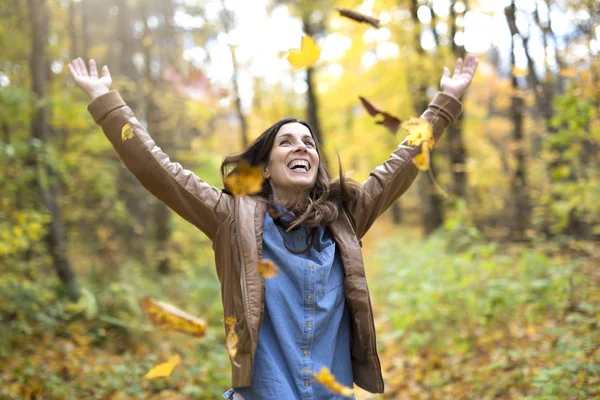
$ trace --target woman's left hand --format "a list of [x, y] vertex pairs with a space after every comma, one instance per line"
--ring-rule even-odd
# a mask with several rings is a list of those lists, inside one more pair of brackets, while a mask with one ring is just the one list
[[470, 84], [473, 78], [478, 65], [478, 61], [473, 55], [468, 54], [465, 59], [463, 65], [463, 61], [460, 57], [457, 60], [454, 72], [452, 76], [450, 76], [450, 72], [448, 68], [444, 66], [444, 73], [441, 79], [440, 85], [443, 92], [449, 94], [458, 99], [462, 96]]

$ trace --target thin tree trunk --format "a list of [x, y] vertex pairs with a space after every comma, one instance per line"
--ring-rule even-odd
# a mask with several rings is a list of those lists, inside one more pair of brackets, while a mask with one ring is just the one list
[[82, 54], [85, 60], [87, 60], [90, 58], [91, 38], [89, 32], [89, 5], [88, 0], [81, 0], [80, 4], [81, 14], [81, 20], [82, 42]]
[[[525, 232], [529, 225], [531, 211], [530, 201], [528, 196], [526, 174], [526, 164], [523, 134], [523, 120], [524, 102], [522, 98], [517, 95], [518, 85], [516, 76], [514, 75], [515, 59], [515, 38], [516, 34], [511, 35], [511, 84], [513, 89], [513, 93], [511, 97], [511, 118], [513, 122], [513, 137], [515, 148], [514, 157], [515, 155], [516, 165], [511, 185], [513, 220], [511, 226], [512, 235], [514, 239], [521, 240], [525, 239]], [[512, 31], [514, 25], [515, 5], [513, 0], [512, 4], [505, 9], [506, 16]]]
[[[429, 174], [423, 175], [419, 177], [418, 189], [421, 200], [421, 210], [423, 231], [426, 237], [443, 224], [443, 205], [442, 198], [434, 186], [433, 182]], [[417, 15], [417, 11], [419, 6], [418, 0], [411, 0], [411, 5], [410, 10], [413, 23], [415, 48], [421, 60], [426, 56], [420, 42], [420, 36], [422, 27]], [[412, 90], [414, 107], [416, 112], [422, 112], [426, 110], [428, 106], [428, 101], [426, 97], [427, 83], [425, 80], [416, 83]], [[432, 176], [436, 176], [436, 162], [435, 151], [430, 156], [430, 168]]]
[[[319, 143], [321, 148], [324, 148], [325, 142], [318, 113], [319, 108], [318, 99], [316, 88], [315, 68], [311, 66], [306, 71], [306, 80], [307, 86], [306, 99], [307, 103], [306, 116], [307, 121], [313, 128], [316, 132], [316, 139]], [[315, 33], [309, 20], [309, 15], [307, 12], [302, 19], [304, 32], [312, 37]], [[328, 161], [324, 152], [321, 154], [321, 160], [327, 167]]]
[[77, 42], [76, 18], [77, 14], [76, 4], [75, 1], [71, 0], [69, 7], [69, 21], [68, 25], [69, 27], [70, 49], [70, 53], [72, 59], [79, 56]]
[[48, 77], [46, 54], [46, 48], [49, 26], [47, 6], [45, 0], [29, 0], [29, 6], [32, 31], [31, 35], [32, 39], [30, 66], [32, 85], [32, 91], [37, 99], [31, 129], [32, 137], [41, 143], [40, 149], [34, 149], [34, 160], [36, 172], [36, 182], [43, 204], [48, 210], [51, 217], [46, 238], [46, 242], [57, 274], [65, 286], [68, 296], [73, 300], [78, 300], [80, 292], [67, 252], [67, 243], [64, 235], [60, 211], [57, 202], [57, 194], [49, 176], [51, 172], [47, 168], [42, 156], [45, 152], [46, 141], [48, 134], [48, 111], [46, 105], [39, 101], [46, 98], [46, 84]]

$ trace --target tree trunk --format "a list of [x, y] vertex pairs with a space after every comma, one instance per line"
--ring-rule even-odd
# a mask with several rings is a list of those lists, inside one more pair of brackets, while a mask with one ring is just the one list
[[[422, 225], [424, 234], [428, 236], [443, 223], [443, 205], [441, 196], [437, 191], [429, 174], [425, 175], [419, 176], [419, 195], [421, 199], [421, 205]], [[424, 112], [428, 106], [428, 101], [426, 97], [427, 85], [426, 78], [419, 78], [424, 80], [417, 83], [411, 89], [413, 97], [414, 110], [418, 113]], [[421, 25], [417, 15], [417, 11], [419, 6], [418, 0], [411, 0], [411, 15], [414, 26], [414, 37], [415, 47], [420, 59], [424, 59], [426, 55], [420, 43]], [[436, 171], [436, 161], [435, 152], [431, 152], [430, 163], [431, 174], [435, 177]]]
[[[324, 149], [325, 141], [321, 128], [321, 125], [318, 113], [319, 108], [316, 87], [315, 68], [311, 66], [306, 71], [306, 81], [307, 85], [306, 100], [307, 104], [306, 115], [306, 120], [316, 132], [316, 138], [322, 150]], [[309, 14], [307, 12], [302, 19], [304, 32], [312, 37], [314, 33], [309, 20]], [[328, 163], [324, 150], [321, 155], [321, 160], [327, 167]]]
[[69, 22], [68, 24], [69, 28], [70, 50], [70, 57], [71, 59], [75, 58], [79, 56], [77, 38], [76, 20], [77, 12], [76, 5], [75, 1], [71, 1], [69, 5]]
[[86, 60], [90, 59], [91, 39], [89, 32], [89, 7], [88, 0], [81, 0], [80, 4], [81, 14], [81, 21], [82, 43], [82, 56]]
[[[523, 134], [523, 120], [524, 102], [522, 98], [517, 95], [518, 87], [517, 79], [514, 74], [515, 60], [515, 33], [511, 37], [511, 80], [513, 91], [511, 98], [511, 118], [513, 122], [513, 137], [515, 148], [515, 154], [516, 165], [511, 185], [513, 220], [511, 226], [511, 233], [514, 239], [520, 240], [524, 240], [526, 236], [525, 232], [529, 225], [531, 209], [527, 188], [526, 171], [526, 164]], [[506, 7], [505, 12], [509, 25], [515, 26], [514, 21], [515, 5], [513, 0], [511, 6]]]
[[[468, 181], [466, 166], [467, 151], [463, 139], [463, 131], [464, 111], [459, 117], [455, 123], [449, 126], [447, 134], [448, 146], [448, 155], [450, 163], [450, 168], [452, 179], [452, 192], [454, 196], [466, 199], [467, 195]], [[453, 5], [450, 5], [451, 29], [450, 45], [453, 53], [456, 58], [461, 57], [464, 61], [465, 53], [464, 46], [460, 46], [455, 43], [454, 39], [457, 33], [456, 16]], [[462, 100], [464, 104], [464, 95]]]
[[49, 28], [48, 13], [45, 0], [29, 0], [29, 6], [32, 31], [31, 35], [32, 39], [30, 66], [32, 85], [32, 91], [35, 96], [36, 101], [31, 129], [32, 138], [40, 143], [40, 149], [33, 149], [36, 174], [35, 179], [44, 206], [48, 209], [51, 219], [48, 225], [48, 231], [46, 241], [57, 274], [65, 286], [67, 294], [75, 302], [80, 296], [80, 292], [67, 252], [67, 244], [64, 234], [60, 211], [57, 202], [58, 195], [52, 182], [51, 172], [47, 167], [43, 158], [48, 134], [48, 111], [46, 105], [42, 101], [46, 96], [46, 84], [48, 77], [46, 54], [46, 46]]

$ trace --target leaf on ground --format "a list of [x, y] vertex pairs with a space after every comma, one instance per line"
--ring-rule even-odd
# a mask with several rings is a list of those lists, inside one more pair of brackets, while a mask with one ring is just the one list
[[159, 377], [169, 377], [172, 373], [175, 367], [181, 362], [181, 357], [177, 354], [173, 355], [175, 356], [170, 357], [166, 363], [162, 363], [157, 365], [150, 370], [144, 377], [144, 379], [153, 379]]
[[235, 316], [230, 316], [225, 319], [225, 324], [228, 330], [226, 340], [226, 347], [230, 357], [233, 363], [236, 367], [242, 367], [238, 363], [234, 361], [234, 359], [237, 353], [237, 348], [239, 340], [234, 328], [235, 324]]
[[377, 29], [381, 28], [380, 21], [379, 19], [369, 16], [363, 14], [356, 11], [341, 7], [336, 6], [335, 9], [339, 12], [341, 16], [348, 18], [360, 23], [366, 23], [376, 28]]
[[176, 331], [196, 337], [204, 337], [206, 330], [206, 322], [199, 318], [189, 314], [169, 304], [158, 301], [147, 297], [142, 300], [142, 310], [147, 314], [154, 325], [163, 329]]
[[369, 114], [369, 115], [373, 116], [382, 115], [384, 119], [375, 122], [384, 126], [393, 134], [395, 134], [399, 128], [401, 124], [401, 120], [387, 112], [383, 111], [376, 107], [369, 101], [360, 95], [359, 98], [363, 106]]
[[354, 394], [353, 389], [342, 384], [336, 381], [335, 377], [328, 368], [322, 367], [318, 373], [313, 371], [312, 373], [316, 381], [320, 383], [333, 393], [339, 394], [348, 397], [352, 397]]
[[275, 277], [279, 272], [279, 269], [276, 264], [272, 261], [263, 259], [258, 262], [257, 267], [258, 272], [265, 278], [267, 279]]
[[263, 167], [261, 166], [251, 167], [247, 161], [241, 161], [239, 165], [239, 172], [234, 172], [227, 176], [224, 183], [227, 188], [231, 191], [234, 196], [239, 196], [250, 195], [258, 192], [261, 190], [264, 179], [263, 174]]
[[132, 125], [128, 122], [122, 128], [121, 137], [123, 142], [124, 141], [130, 139], [134, 137], [134, 134]]
[[307, 68], [315, 64], [318, 60], [320, 56], [321, 52], [321, 48], [317, 45], [314, 39], [308, 35], [302, 36], [301, 47], [300, 51], [296, 49], [288, 51], [287, 60], [293, 67], [298, 69], [303, 68]]

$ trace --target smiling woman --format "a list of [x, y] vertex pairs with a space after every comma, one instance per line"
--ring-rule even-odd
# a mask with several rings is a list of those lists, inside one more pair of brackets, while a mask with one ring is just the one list
[[[373, 393], [383, 393], [384, 385], [376, 344], [373, 315], [361, 252], [361, 239], [380, 215], [410, 187], [419, 172], [411, 161], [423, 148], [402, 142], [386, 162], [373, 170], [367, 180], [359, 185], [340, 174], [340, 178], [332, 180], [324, 164], [316, 133], [307, 123], [290, 118], [279, 121], [266, 130], [241, 154], [225, 158], [220, 170], [224, 180], [243, 168], [263, 166], [264, 181], [258, 193], [250, 196], [234, 196], [230, 190], [211, 187], [193, 173], [170, 159], [157, 145], [116, 91], [109, 91], [112, 81], [108, 68], [104, 66], [99, 77], [94, 60], [90, 60], [89, 72], [83, 60], [75, 59], [68, 67], [76, 83], [91, 99], [88, 109], [95, 121], [99, 124], [126, 166], [147, 189], [182, 217], [194, 225], [213, 241], [217, 274], [221, 285], [225, 329], [229, 337], [238, 337], [237, 351], [231, 351], [232, 388], [224, 394], [224, 398], [245, 399], [339, 399], [349, 397], [353, 383]], [[437, 93], [422, 117], [430, 123], [436, 144], [447, 126], [456, 120], [462, 109], [459, 98], [469, 85], [477, 68], [477, 59], [468, 55], [465, 61], [458, 59], [453, 76], [446, 67], [441, 83], [444, 92]], [[262, 276], [257, 266], [272, 262], [280, 269], [276, 275]], [[129, 130], [126, 140], [122, 139], [123, 128]]]

